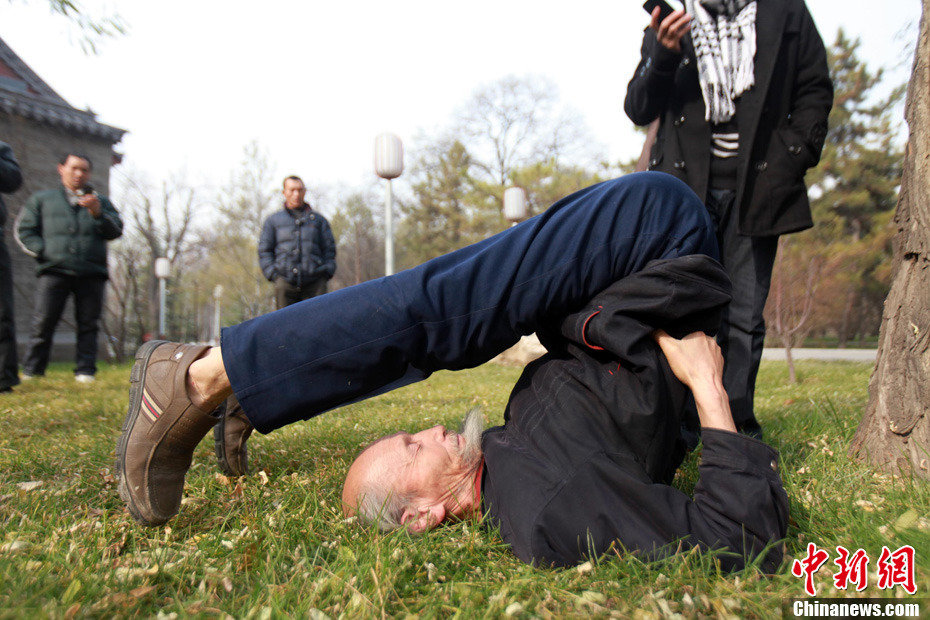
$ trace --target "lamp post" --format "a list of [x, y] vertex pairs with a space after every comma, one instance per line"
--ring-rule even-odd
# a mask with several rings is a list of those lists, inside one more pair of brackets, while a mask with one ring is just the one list
[[168, 259], [164, 257], [160, 257], [155, 260], [154, 268], [155, 275], [159, 282], [159, 338], [164, 338], [166, 334], [166, 281], [170, 274], [170, 263]]
[[525, 190], [523, 188], [514, 186], [506, 189], [503, 196], [503, 214], [506, 219], [511, 222], [511, 227], [527, 218], [527, 203]]
[[219, 346], [220, 338], [220, 316], [221, 318], [220, 302], [223, 290], [222, 285], [217, 284], [214, 289], [213, 293], [214, 301], [214, 343]]
[[403, 173], [403, 149], [401, 139], [392, 133], [382, 133], [376, 137], [374, 159], [375, 171], [378, 176], [388, 181], [387, 186], [385, 217], [385, 275], [392, 275], [394, 271], [393, 227], [392, 218], [393, 205], [391, 180], [398, 177]]

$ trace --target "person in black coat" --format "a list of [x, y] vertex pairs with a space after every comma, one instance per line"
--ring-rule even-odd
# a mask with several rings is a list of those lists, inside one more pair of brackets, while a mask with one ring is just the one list
[[628, 88], [623, 109], [637, 126], [659, 121], [658, 132], [650, 153], [649, 169], [669, 173], [685, 181], [705, 203], [716, 224], [722, 262], [733, 284], [733, 301], [725, 312], [718, 338], [726, 360], [724, 384], [730, 397], [733, 415], [740, 430], [762, 436], [753, 411], [753, 394], [765, 333], [763, 315], [779, 236], [813, 226], [804, 178], [806, 170], [818, 163], [826, 134], [833, 93], [823, 42], [803, 0], [685, 0], [686, 11], [677, 10], [660, 22], [657, 8], [643, 38], [640, 61]]
[[[458, 435], [438, 426], [415, 434], [399, 433], [375, 442], [358, 457], [347, 476], [342, 500], [349, 511], [386, 529], [404, 526], [416, 532], [434, 527], [446, 519], [485, 515], [521, 560], [539, 566], [569, 566], [610, 551], [636, 553], [648, 561], [698, 546], [715, 552], [724, 570], [739, 570], [757, 558], [763, 571], [775, 572], [784, 554], [779, 542], [787, 533], [788, 501], [777, 470], [777, 453], [759, 440], [737, 433], [722, 383], [723, 360], [718, 345], [701, 330], [713, 331], [729, 298], [730, 285], [721, 266], [708, 256], [696, 255], [654, 261], [595, 296], [584, 308], [538, 330], [548, 354], [528, 365], [512, 391], [505, 413], [505, 424], [483, 432], [471, 412]], [[693, 499], [669, 485], [687, 450], [680, 423], [691, 393], [702, 425], [703, 453]]]
[[[3, 230], [8, 215], [5, 203], [0, 196], [0, 393], [11, 391], [13, 386], [19, 384], [14, 315], [13, 279], [11, 259], [5, 241]], [[10, 146], [0, 141], [0, 193], [12, 193], [19, 189], [23, 181], [21, 171]]]

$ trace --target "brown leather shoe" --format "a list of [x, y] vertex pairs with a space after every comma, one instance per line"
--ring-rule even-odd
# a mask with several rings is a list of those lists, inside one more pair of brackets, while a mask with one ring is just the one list
[[220, 469], [226, 474], [232, 476], [242, 476], [247, 474], [247, 450], [246, 441], [254, 429], [242, 409], [236, 397], [232, 394], [225, 403], [225, 411], [219, 416], [220, 420], [214, 428], [215, 451]]
[[187, 345], [162, 341], [150, 341], [139, 348], [131, 374], [130, 401], [128, 411], [116, 449], [116, 466], [119, 493], [135, 519], [144, 525], [152, 526], [162, 524], [178, 513], [182, 497], [185, 475], [191, 464], [194, 448], [218, 420], [195, 407], [187, 395], [186, 376], [189, 366], [208, 349], [209, 345]]

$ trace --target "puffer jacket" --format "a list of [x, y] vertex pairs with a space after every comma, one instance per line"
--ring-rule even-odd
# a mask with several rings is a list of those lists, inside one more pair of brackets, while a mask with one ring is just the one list
[[37, 192], [29, 198], [19, 215], [16, 224], [15, 237], [22, 250], [37, 260], [37, 274], [52, 273], [71, 276], [108, 278], [106, 241], [121, 237], [123, 224], [118, 212], [106, 196], [98, 195], [102, 211], [99, 218], [95, 218], [83, 207], [73, 206], [68, 202], [65, 189], [61, 187], [56, 189]]
[[320, 279], [331, 279], [336, 270], [336, 244], [329, 224], [325, 217], [315, 211], [305, 203], [301, 209], [291, 210], [285, 207], [269, 216], [264, 222], [258, 245], [259, 263], [265, 277], [270, 281], [282, 276], [292, 285], [303, 286]]
[[[12, 193], [19, 189], [22, 184], [22, 176], [21, 171], [14, 157], [12, 149], [8, 144], [0, 141], [0, 193]], [[0, 198], [0, 230], [5, 223], [7, 219], [7, 208], [1, 196]]]

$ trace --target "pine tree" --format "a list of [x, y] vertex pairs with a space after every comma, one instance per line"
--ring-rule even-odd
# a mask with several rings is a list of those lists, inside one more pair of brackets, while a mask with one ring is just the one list
[[827, 55], [835, 91], [835, 99], [820, 165], [811, 172], [809, 177], [816, 228], [810, 234], [812, 243], [820, 244], [838, 266], [837, 277], [845, 280], [845, 291], [829, 300], [826, 314], [837, 318], [833, 326], [843, 347], [868, 317], [877, 317], [881, 311], [880, 305], [888, 286], [888, 271], [882, 267], [891, 260], [889, 219], [897, 200], [903, 157], [896, 135], [899, 123], [895, 115], [904, 92], [903, 86], [896, 88], [885, 98], [876, 98], [876, 90], [883, 81], [883, 69], [871, 70], [859, 56], [859, 39], [849, 39], [841, 29]]

